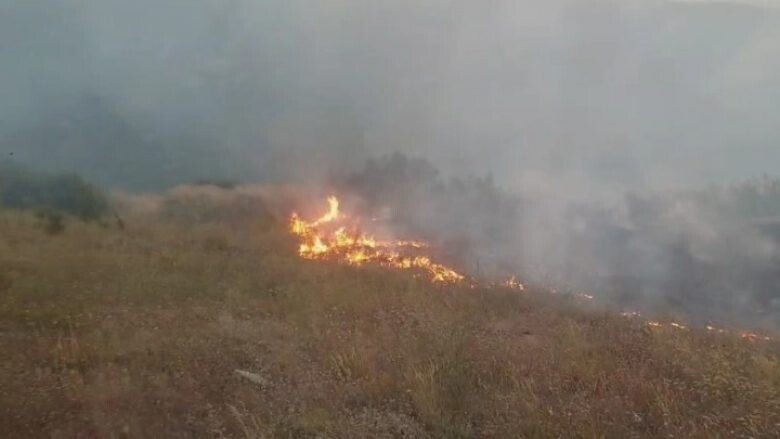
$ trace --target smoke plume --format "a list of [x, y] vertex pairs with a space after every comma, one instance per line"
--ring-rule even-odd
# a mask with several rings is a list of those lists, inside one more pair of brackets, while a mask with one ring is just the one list
[[645, 303], [709, 317], [761, 315], [765, 322], [777, 323], [777, 209], [769, 208], [778, 189], [767, 181], [737, 187], [733, 183], [776, 174], [780, 156], [780, 12], [766, 3], [645, 0], [466, 1], [252, 0], [4, 0], [0, 12], [0, 155], [15, 162], [47, 170], [74, 171], [105, 186], [132, 191], [152, 191], [202, 179], [263, 183], [332, 184], [357, 192], [370, 212], [391, 212], [403, 232], [433, 235], [472, 269], [486, 273], [519, 270], [527, 275], [594, 288], [627, 303]]

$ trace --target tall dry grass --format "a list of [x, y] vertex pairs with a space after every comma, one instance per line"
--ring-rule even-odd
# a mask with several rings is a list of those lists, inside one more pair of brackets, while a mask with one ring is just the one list
[[238, 208], [235, 219], [172, 216], [152, 207], [142, 214], [120, 213], [127, 220], [125, 229], [68, 221], [62, 235], [47, 236], [34, 216], [18, 212], [0, 213], [0, 420], [2, 437], [661, 437], [777, 437], [780, 433], [780, 365], [776, 343], [752, 344], [735, 336], [652, 328], [602, 310], [585, 308], [571, 298], [508, 290], [434, 286], [409, 274], [370, 268], [360, 269], [298, 260], [284, 226], [268, 215], [255, 217]]

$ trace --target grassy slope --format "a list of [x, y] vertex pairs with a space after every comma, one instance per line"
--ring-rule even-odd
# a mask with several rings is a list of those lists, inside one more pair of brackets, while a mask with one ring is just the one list
[[[289, 437], [325, 436], [336, 437], [504, 437], [759, 436], [780, 435], [780, 367], [777, 344], [752, 344], [732, 336], [652, 329], [603, 311], [585, 310], [567, 298], [497, 289], [479, 290], [434, 287], [407, 274], [298, 261], [283, 227], [252, 224], [232, 226], [131, 222], [126, 231], [74, 223], [60, 236], [46, 236], [28, 215], [4, 212], [0, 216], [0, 427], [4, 437], [150, 437], [173, 436]], [[236, 374], [235, 369], [253, 372], [249, 378]]]

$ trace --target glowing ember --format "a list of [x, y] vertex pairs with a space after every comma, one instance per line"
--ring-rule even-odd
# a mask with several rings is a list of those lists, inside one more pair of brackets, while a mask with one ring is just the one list
[[710, 325], [707, 325], [706, 328], [709, 332], [716, 332], [722, 334], [724, 334], [728, 332], [727, 330], [721, 328], [717, 328]]
[[290, 231], [300, 239], [299, 256], [308, 259], [328, 259], [341, 261], [356, 266], [372, 263], [399, 269], [419, 269], [428, 273], [433, 282], [442, 283], [454, 283], [462, 281], [465, 277], [449, 267], [433, 262], [429, 257], [420, 255], [405, 255], [400, 251], [409, 249], [420, 250], [430, 247], [427, 243], [409, 240], [387, 241], [378, 240], [371, 236], [359, 232], [356, 227], [350, 228], [342, 224], [346, 216], [341, 213], [339, 200], [334, 196], [328, 197], [329, 211], [314, 222], [307, 222], [294, 213], [290, 221]]
[[[666, 327], [673, 328], [679, 330], [688, 330], [687, 326], [676, 322], [672, 322], [665, 324], [661, 322], [653, 320], [648, 320], [646, 323], [648, 326], [656, 328], [662, 328]], [[635, 312], [628, 312], [621, 315], [632, 318], [635, 317], [639, 317], [641, 313]]]
[[752, 341], [756, 341], [760, 340], [769, 341], [771, 340], [771, 338], [767, 336], [762, 336], [752, 332], [744, 331], [740, 333], [740, 337], [747, 340]]
[[[746, 340], [754, 342], [757, 341], [772, 341], [771, 337], [747, 331], [743, 331], [733, 332], [726, 329], [720, 328], [711, 325], [707, 325], [704, 327], [709, 333], [726, 334], [736, 334]], [[671, 328], [679, 330], [689, 330], [689, 327], [680, 323], [676, 322], [663, 323], [659, 321], [651, 320], [645, 322], [648, 326], [656, 328]], [[634, 311], [628, 311], [621, 313], [621, 316], [628, 318], [641, 318], [641, 313]]]
[[504, 282], [504, 286], [511, 289], [516, 289], [520, 291], [524, 291], [525, 287], [522, 283], [517, 280], [516, 276], [512, 276], [510, 279]]

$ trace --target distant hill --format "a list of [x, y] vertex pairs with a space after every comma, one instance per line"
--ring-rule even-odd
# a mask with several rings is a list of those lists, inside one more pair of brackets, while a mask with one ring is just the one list
[[122, 115], [114, 107], [109, 100], [93, 95], [52, 106], [40, 114], [26, 126], [16, 130], [0, 141], [0, 149], [13, 154], [12, 158], [18, 162], [32, 164], [39, 168], [77, 172], [101, 184], [129, 189], [148, 190], [168, 187], [207, 176], [220, 168], [220, 162], [207, 160], [217, 156], [216, 151], [201, 143], [203, 139], [186, 142], [182, 139], [164, 138]]

